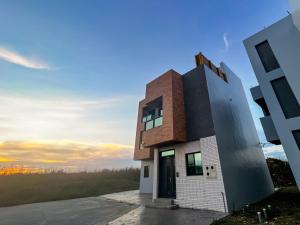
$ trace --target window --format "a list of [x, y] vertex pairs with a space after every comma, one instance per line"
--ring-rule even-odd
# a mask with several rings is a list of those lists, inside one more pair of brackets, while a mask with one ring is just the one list
[[280, 67], [278, 62], [270, 46], [268, 41], [267, 40], [255, 46], [256, 50], [257, 50], [258, 54], [266, 72], [269, 72], [276, 69]]
[[145, 130], [148, 130], [153, 128], [154, 126], [154, 121], [152, 120], [148, 121], [145, 123]]
[[282, 109], [284, 114], [287, 119], [294, 117], [300, 116], [300, 107], [298, 102], [293, 92], [290, 87], [289, 83], [285, 77], [281, 77], [270, 82], [274, 90], [276, 96]]
[[293, 135], [298, 146], [299, 151], [300, 149], [300, 130], [294, 130], [296, 131], [292, 131]]
[[156, 109], [154, 114], [145, 116], [144, 118], [143, 116], [143, 122], [145, 122], [145, 130], [147, 130], [151, 129], [155, 127], [161, 126], [163, 122], [163, 115], [162, 117], [163, 110]]
[[173, 156], [175, 153], [175, 151], [173, 150], [167, 150], [169, 151], [165, 151], [161, 152], [161, 157]]
[[186, 154], [186, 168], [187, 176], [202, 175], [203, 175], [202, 161], [202, 157], [201, 152], [194, 152], [196, 153], [192, 153]]
[[153, 114], [153, 112], [148, 112], [151, 114], [146, 117], [147, 121], [152, 120]]
[[144, 124], [144, 130], [146, 130], [146, 131], [153, 128], [161, 126], [163, 123], [163, 116], [162, 101], [162, 97], [160, 97], [158, 98], [147, 104], [147, 105], [143, 110], [143, 114], [142, 121]]
[[149, 166], [144, 166], [144, 178], [148, 178], [149, 176]]
[[162, 125], [162, 117], [159, 117], [155, 119], [154, 122], [154, 127], [157, 127]]

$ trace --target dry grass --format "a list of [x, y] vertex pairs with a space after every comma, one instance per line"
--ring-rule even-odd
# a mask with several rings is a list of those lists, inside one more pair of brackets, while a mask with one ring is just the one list
[[61, 200], [93, 196], [123, 191], [138, 189], [139, 183], [139, 169], [124, 169], [122, 170], [107, 170], [99, 172], [89, 173], [84, 172], [80, 173], [74, 173], [70, 174], [62, 173], [36, 174], [0, 176], [0, 206], [9, 206], [22, 204], [48, 201]]

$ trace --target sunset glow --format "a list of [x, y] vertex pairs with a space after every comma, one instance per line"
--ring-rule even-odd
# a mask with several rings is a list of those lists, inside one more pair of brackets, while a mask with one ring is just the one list
[[[135, 98], [125, 96], [94, 100], [85, 100], [74, 98], [63, 99], [51, 97], [26, 97], [18, 95], [8, 96], [10, 95], [0, 93], [0, 109], [1, 113], [0, 118], [0, 134], [0, 167], [11, 168], [2, 173], [15, 173], [32, 171], [33, 172], [47, 169], [70, 171], [87, 171], [100, 170], [104, 168], [119, 168], [137, 165], [132, 160], [133, 140], [134, 136], [125, 130], [119, 129], [125, 124], [129, 124], [133, 132], [134, 122], [129, 120], [119, 121], [121, 120], [111, 121], [102, 114], [108, 110], [114, 111], [116, 105], [124, 106], [125, 102]], [[15, 166], [23, 166], [26, 165], [26, 168], [15, 168]], [[116, 139], [119, 143], [113, 143]], [[35, 169], [27, 169], [28, 166]]]
[[0, 163], [6, 163], [10, 162], [14, 162], [17, 160], [7, 157], [1, 157], [0, 155]]
[[46, 170], [38, 168], [34, 168], [18, 167], [8, 167], [4, 168], [0, 168], [0, 175], [5, 176], [13, 175], [18, 174], [41, 174], [46, 172]]
[[[122, 160], [126, 159], [130, 160], [133, 153], [133, 146], [109, 143], [91, 144], [81, 142], [67, 141], [5, 141], [0, 143], [0, 162], [5, 168], [9, 167], [8, 171], [13, 171], [11, 173], [20, 172], [24, 171], [25, 173], [39, 171], [34, 168], [39, 168], [43, 171], [49, 169], [59, 169], [75, 171], [90, 170], [99, 170], [105, 168], [101, 163], [105, 160], [111, 161], [112, 164], [114, 160]], [[16, 164], [21, 165], [28, 165], [32, 168], [26, 168], [10, 166]], [[3, 172], [7, 174], [7, 169]]]

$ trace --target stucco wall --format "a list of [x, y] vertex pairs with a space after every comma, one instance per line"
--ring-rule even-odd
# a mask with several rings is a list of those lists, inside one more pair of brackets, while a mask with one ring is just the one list
[[[153, 191], [153, 161], [148, 161], [142, 160], [141, 163], [140, 181], [140, 193], [152, 193]], [[147, 178], [144, 177], [144, 166], [149, 166], [149, 177]]]
[[289, 0], [289, 2], [291, 9], [292, 14], [294, 23], [298, 30], [300, 31], [300, 1], [298, 0]]
[[[280, 77], [285, 76], [299, 103], [300, 101], [300, 90], [299, 86], [300, 82], [300, 78], [299, 74], [300, 68], [299, 64], [300, 54], [300, 33], [294, 25], [291, 16], [288, 16], [245, 40], [244, 44], [265, 100], [271, 115], [273, 122], [290, 164], [299, 189], [300, 189], [300, 152], [291, 131], [294, 130], [300, 129], [300, 117], [295, 117], [290, 119], [286, 119], [272, 87], [270, 81]], [[254, 46], [267, 39], [281, 68], [279, 68], [268, 73], [266, 73]]]

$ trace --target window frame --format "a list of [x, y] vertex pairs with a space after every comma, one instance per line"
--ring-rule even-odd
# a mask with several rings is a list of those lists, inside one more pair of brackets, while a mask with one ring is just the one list
[[[204, 172], [203, 174], [203, 167], [202, 152], [200, 151], [197, 151], [195, 152], [186, 153], [185, 155], [186, 165], [186, 176], [203, 176]], [[198, 173], [197, 174], [196, 167], [196, 163], [195, 154], [199, 154], [200, 152], [201, 158], [201, 171]], [[188, 160], [189, 155], [192, 155], [193, 157], [193, 162], [194, 160], [193, 167], [193, 171], [191, 171]]]
[[[154, 128], [155, 127], [154, 120], [150, 120], [144, 123], [144, 130], [147, 131]], [[151, 124], [151, 126], [147, 128], [147, 124]]]
[[[163, 125], [163, 109], [161, 109], [160, 108], [159, 113], [157, 116], [152, 114], [147, 115], [142, 117], [142, 121], [144, 124], [144, 131], [147, 131], [154, 128], [159, 127]], [[152, 123], [152, 126], [151, 127], [147, 129], [147, 125], [148, 123]], [[156, 125], [159, 118], [160, 120], [161, 118], [161, 123], [158, 124], [160, 125]]]

